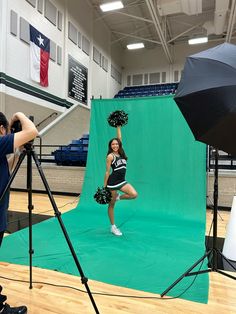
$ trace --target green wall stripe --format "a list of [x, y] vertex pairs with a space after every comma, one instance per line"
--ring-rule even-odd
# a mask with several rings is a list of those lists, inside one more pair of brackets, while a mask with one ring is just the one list
[[54, 95], [41, 90], [23, 82], [5, 74], [6, 73], [0, 72], [0, 84], [3, 84], [16, 90], [18, 90], [25, 93], [38, 98], [45, 100], [49, 102], [63, 107], [69, 108], [74, 104], [70, 102], [69, 102], [65, 99], [60, 98]]

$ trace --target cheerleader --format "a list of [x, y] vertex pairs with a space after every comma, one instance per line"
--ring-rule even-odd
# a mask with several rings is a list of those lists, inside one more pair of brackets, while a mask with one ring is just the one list
[[[123, 149], [121, 139], [121, 127], [117, 125], [117, 137], [110, 140], [108, 146], [108, 151], [106, 161], [106, 169], [104, 181], [104, 186], [110, 189], [112, 196], [112, 198], [108, 206], [108, 214], [111, 225], [111, 233], [117, 236], [122, 236], [122, 232], [116, 227], [114, 217], [114, 208], [116, 201], [121, 200], [128, 200], [137, 198], [137, 193], [133, 186], [127, 182], [125, 178], [127, 161], [127, 157]], [[121, 196], [117, 191], [123, 192]]]

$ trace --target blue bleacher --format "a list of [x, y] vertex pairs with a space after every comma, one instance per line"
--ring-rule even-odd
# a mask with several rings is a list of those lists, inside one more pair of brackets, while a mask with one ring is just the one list
[[132, 86], [126, 87], [115, 95], [114, 98], [123, 98], [138, 97], [159, 96], [167, 95], [171, 95], [175, 94], [175, 92], [178, 86], [178, 83], [167, 83], [163, 84], [148, 85], [136, 86]]
[[73, 140], [72, 141], [69, 145], [64, 146], [60, 146], [58, 149], [53, 152], [52, 153], [55, 159], [56, 164], [59, 165], [81, 166], [86, 166], [89, 138], [89, 134], [84, 134], [82, 138]]

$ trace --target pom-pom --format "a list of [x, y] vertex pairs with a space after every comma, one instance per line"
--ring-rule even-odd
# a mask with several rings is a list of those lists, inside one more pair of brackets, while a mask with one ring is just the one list
[[110, 126], [114, 127], [126, 125], [128, 122], [128, 114], [126, 113], [122, 110], [119, 110], [112, 112], [107, 119]]
[[106, 187], [99, 188], [98, 186], [96, 193], [94, 195], [94, 199], [95, 199], [97, 203], [102, 204], [106, 204], [110, 203], [111, 199], [112, 199], [112, 195], [110, 190]]

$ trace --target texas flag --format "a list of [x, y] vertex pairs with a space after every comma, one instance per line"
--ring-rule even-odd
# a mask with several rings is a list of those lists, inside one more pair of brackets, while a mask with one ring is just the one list
[[45, 87], [48, 86], [48, 69], [50, 53], [50, 40], [31, 25], [30, 26], [30, 71], [31, 79], [37, 82], [41, 85]]

